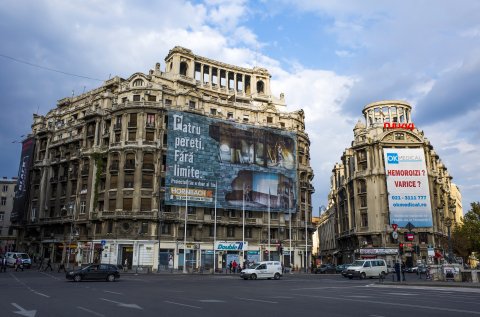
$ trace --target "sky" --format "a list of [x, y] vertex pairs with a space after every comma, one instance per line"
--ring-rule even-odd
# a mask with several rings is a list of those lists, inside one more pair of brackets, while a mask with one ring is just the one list
[[51, 0], [0, 0], [0, 106], [2, 121], [0, 125], [0, 176], [17, 177], [22, 139], [30, 132], [34, 112], [43, 115], [56, 106], [58, 100], [99, 87], [107, 79], [114, 76], [126, 78], [136, 72], [148, 73], [159, 61], [164, 71], [164, 59], [170, 49], [178, 45], [191, 49], [195, 54], [238, 66], [267, 68], [272, 76], [271, 90], [276, 97], [284, 92], [289, 111], [305, 109], [306, 129], [311, 141], [311, 164], [314, 171], [314, 214], [327, 203], [332, 168], [353, 139], [353, 127], [358, 120], [364, 120], [362, 112], [365, 105], [382, 100], [402, 100], [412, 104], [412, 119], [416, 127], [423, 130], [462, 193], [464, 212], [468, 211], [472, 202], [480, 201], [480, 54], [480, 1], [472, 0], [453, 1], [435, 0], [406, 1], [306, 0], [221, 0], [187, 1], [180, 0], [138, 1], [93, 0], [73, 1]]

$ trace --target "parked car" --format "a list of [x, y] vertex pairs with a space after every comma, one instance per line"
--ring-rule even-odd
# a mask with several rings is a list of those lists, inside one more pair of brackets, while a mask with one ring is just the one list
[[334, 265], [332, 264], [323, 264], [319, 266], [321, 267], [317, 267], [314, 269], [314, 273], [316, 274], [320, 274], [335, 273], [336, 271], [336, 269]]
[[348, 278], [351, 279], [354, 277], [357, 277], [361, 279], [364, 279], [368, 277], [375, 277], [384, 276], [388, 273], [387, 266], [384, 259], [368, 259], [366, 260], [356, 260], [352, 266], [349, 266], [346, 273]]
[[341, 265], [337, 265], [335, 269], [336, 273], [342, 273], [349, 264], [339, 264]]
[[114, 282], [115, 280], [120, 278], [120, 274], [117, 266], [110, 264], [92, 264], [77, 270], [70, 271], [66, 273], [66, 277], [68, 280], [72, 280], [76, 282], [79, 282], [83, 280], [105, 280], [110, 282]]
[[29, 268], [30, 268], [32, 263], [31, 259], [27, 253], [13, 252], [7, 252], [5, 255], [5, 256], [7, 260], [7, 266], [14, 267], [16, 262], [16, 260], [19, 256], [21, 259], [22, 263], [24, 267]]
[[281, 278], [282, 274], [282, 267], [281, 262], [277, 261], [265, 261], [256, 263], [248, 268], [242, 270], [239, 276], [245, 280], [251, 279], [253, 280], [257, 279], [273, 279], [277, 280]]
[[343, 277], [348, 277], [347, 274], [348, 268], [354, 264], [352, 263], [348, 264], [345, 264], [345, 268], [343, 269], [341, 273]]

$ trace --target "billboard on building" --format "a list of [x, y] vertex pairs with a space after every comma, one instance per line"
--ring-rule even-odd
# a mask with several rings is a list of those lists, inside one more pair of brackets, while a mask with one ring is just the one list
[[432, 227], [432, 216], [429, 189], [428, 176], [423, 149], [419, 148], [384, 148], [384, 155], [389, 207], [391, 224], [396, 224], [400, 227], [405, 227], [409, 222], [416, 227]]
[[232, 209], [243, 209], [244, 205], [246, 210], [296, 212], [296, 141], [294, 133], [275, 129], [259, 127], [222, 120], [185, 112], [169, 111], [168, 130], [167, 140], [168, 144], [167, 159], [165, 205], [184, 205], [213, 208], [216, 202], [217, 208]]
[[28, 201], [27, 200], [29, 184], [29, 175], [31, 167], [33, 155], [34, 145], [34, 138], [28, 138], [22, 142], [22, 149], [19, 169], [13, 207], [10, 219], [12, 222], [16, 222], [22, 220], [24, 216]]

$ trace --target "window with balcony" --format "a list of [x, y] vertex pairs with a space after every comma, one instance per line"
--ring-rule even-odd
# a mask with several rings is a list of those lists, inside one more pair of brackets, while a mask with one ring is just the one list
[[147, 115], [146, 122], [146, 127], [149, 128], [154, 128], [155, 126], [155, 114], [148, 113]]
[[109, 188], [112, 189], [116, 189], [118, 186], [118, 176], [116, 175], [111, 175], [110, 178], [110, 184]]
[[80, 203], [80, 212], [78, 213], [82, 214], [85, 214], [86, 212], [86, 202], [85, 200], [81, 200]]
[[108, 210], [111, 211], [115, 211], [116, 209], [116, 198], [110, 198], [109, 201], [109, 205]]

